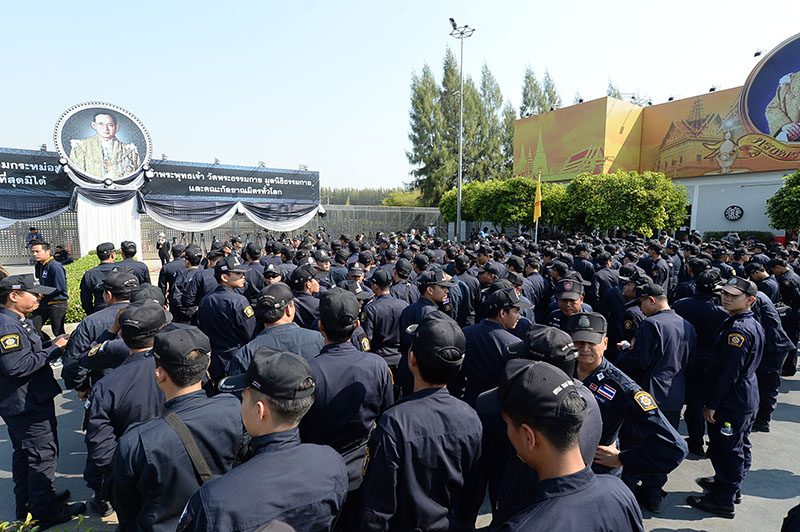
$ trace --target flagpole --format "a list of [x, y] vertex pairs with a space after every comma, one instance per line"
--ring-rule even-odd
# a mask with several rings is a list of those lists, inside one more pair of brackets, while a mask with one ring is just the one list
[[[534, 242], [538, 244], [538, 236], [539, 218], [535, 216], [535, 229]], [[541, 184], [541, 172], [539, 172], [538, 176], [537, 187], [537, 191]], [[534, 205], [534, 217], [535, 215], [536, 209]]]

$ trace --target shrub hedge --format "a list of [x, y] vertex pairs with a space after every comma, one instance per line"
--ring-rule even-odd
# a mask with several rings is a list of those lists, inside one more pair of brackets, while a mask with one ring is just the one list
[[[81, 307], [80, 300], [80, 282], [85, 272], [99, 264], [96, 252], [93, 250], [87, 255], [78, 259], [64, 267], [66, 275], [67, 285], [69, 297], [68, 308], [66, 315], [66, 323], [78, 323], [85, 317], [85, 313]], [[117, 262], [122, 260], [121, 253], [117, 252]]]

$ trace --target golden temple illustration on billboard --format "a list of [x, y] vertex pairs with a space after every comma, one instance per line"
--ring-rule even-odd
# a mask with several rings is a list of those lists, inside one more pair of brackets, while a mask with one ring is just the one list
[[582, 173], [607, 173], [619, 170], [658, 171], [675, 178], [794, 169], [800, 167], [800, 34], [783, 42], [759, 62], [742, 87], [714, 92], [652, 106], [642, 107], [609, 96], [518, 120], [515, 124], [514, 149], [514, 174], [524, 176], [542, 176], [542, 181], [566, 181]]

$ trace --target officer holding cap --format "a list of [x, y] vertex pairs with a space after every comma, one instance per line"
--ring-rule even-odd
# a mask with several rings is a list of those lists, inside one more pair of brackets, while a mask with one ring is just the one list
[[481, 423], [473, 409], [448, 393], [446, 385], [457, 373], [464, 358], [465, 339], [459, 325], [439, 310], [425, 316], [420, 323], [411, 326], [412, 344], [409, 354], [409, 366], [414, 378], [414, 391], [385, 412], [371, 436], [365, 462], [366, 473], [363, 486], [362, 530], [468, 530], [473, 528], [484, 494], [483, 485], [477, 481], [481, 441]]
[[[240, 402], [229, 394], [221, 394], [209, 399], [201, 387], [210, 362], [210, 343], [207, 336], [194, 326], [167, 326], [154, 337], [153, 356], [156, 366], [154, 378], [166, 399], [164, 415], [133, 426], [120, 439], [112, 461], [111, 488], [111, 501], [122, 529], [159, 530], [174, 530], [185, 504], [202, 483], [227, 472], [232, 468], [243, 439]], [[202, 472], [197, 470], [190, 453], [191, 444], [200, 452]], [[184, 427], [188, 431], [179, 436]]]
[[362, 481], [361, 467], [370, 433], [376, 420], [394, 401], [390, 372], [384, 359], [372, 353], [357, 350], [350, 341], [353, 331], [358, 327], [360, 308], [355, 295], [337, 286], [322, 294], [320, 301], [320, 313], [319, 328], [325, 339], [325, 345], [318, 356], [311, 360], [310, 364], [316, 387], [314, 404], [300, 424], [301, 436], [304, 442], [330, 445], [344, 457], [347, 464], [349, 483], [348, 508], [349, 516], [344, 516], [340, 522], [343, 526], [359, 513], [360, 503], [358, 490]]
[[[607, 322], [600, 313], [579, 313], [569, 319], [567, 326], [577, 350], [577, 363], [575, 374], [595, 397], [602, 417], [602, 433], [592, 465], [594, 472], [619, 474], [619, 468], [624, 467], [623, 479], [638, 479], [648, 473], [658, 472], [666, 479], [666, 475], [677, 467], [686, 456], [687, 450], [685, 442], [664, 416], [652, 396], [605, 358], [604, 354], [608, 346]], [[644, 507], [652, 511], [659, 512], [663, 496], [661, 489], [664, 483], [650, 482], [646, 477], [641, 486], [630, 486]], [[620, 450], [614, 444], [619, 436]]]
[[756, 370], [760, 362], [764, 346], [764, 331], [753, 315], [751, 308], [756, 299], [757, 286], [751, 281], [733, 276], [722, 288], [722, 304], [731, 317], [725, 322], [715, 345], [715, 356], [712, 364], [706, 391], [704, 414], [708, 427], [710, 442], [708, 453], [716, 474], [712, 477], [698, 479], [698, 484], [709, 492], [705, 496], [687, 496], [687, 502], [696, 508], [728, 518], [734, 517], [734, 507], [741, 484], [751, 464], [751, 446], [749, 438], [759, 400]]
[[199, 327], [210, 339], [212, 350], [209, 374], [213, 383], [217, 383], [225, 374], [228, 365], [234, 353], [242, 346], [248, 343], [252, 338], [256, 323], [255, 314], [246, 297], [235, 291], [244, 287], [246, 268], [237, 255], [233, 254], [221, 259], [214, 267], [214, 275], [218, 285], [214, 291], [202, 300], [197, 313]]
[[521, 460], [538, 473], [539, 481], [535, 496], [528, 502], [528, 506], [505, 522], [498, 530], [505, 531], [522, 531], [541, 527], [553, 532], [583, 530], [643, 531], [641, 513], [632, 494], [618, 478], [608, 475], [596, 475], [584, 463], [580, 450], [578, 436], [586, 414], [586, 402], [579, 394], [571, 377], [548, 363], [514, 359], [507, 364], [498, 394], [509, 439]]
[[37, 309], [42, 296], [54, 292], [54, 288], [41, 286], [32, 274], [9, 276], [0, 281], [0, 382], [0, 416], [6, 425], [13, 448], [11, 471], [13, 480], [17, 519], [24, 521], [29, 511], [40, 526], [47, 527], [70, 520], [74, 516], [86, 510], [83, 504], [66, 505], [70, 492], [55, 493], [54, 479], [58, 446], [54, 397], [61, 393], [49, 363], [60, 355], [67, 341], [66, 336], [60, 336], [45, 345], [26, 316]]
[[287, 352], [264, 354], [259, 352], [250, 364], [246, 373], [228, 377], [219, 383], [220, 390], [227, 392], [242, 391], [241, 418], [252, 439], [250, 444], [253, 455], [248, 461], [219, 478], [204, 483], [188, 502], [180, 518], [177, 530], [203, 531], [256, 529], [273, 521], [281, 522], [300, 530], [329, 530], [344, 504], [348, 483], [347, 469], [341, 456], [328, 446], [301, 443], [298, 425], [315, 401], [315, 381], [308, 363], [300, 356]]
[[288, 351], [299, 355], [309, 361], [318, 355], [323, 346], [323, 338], [320, 332], [302, 328], [294, 322], [296, 309], [291, 289], [285, 283], [277, 283], [265, 287], [260, 293], [256, 304], [255, 313], [256, 320], [264, 325], [264, 329], [234, 354], [228, 367], [227, 374], [234, 375], [245, 373], [257, 350], [263, 347], [267, 347], [277, 351]]
[[127, 306], [119, 316], [120, 333], [129, 350], [129, 355], [123, 363], [96, 383], [89, 394], [86, 404], [87, 418], [85, 441], [88, 450], [84, 478], [95, 494], [88, 506], [93, 513], [103, 516], [110, 515], [113, 511], [108, 501], [105, 481], [118, 440], [131, 425], [159, 416], [163, 412], [164, 394], [158, 387], [154, 378], [155, 364], [152, 355], [153, 337], [167, 323], [163, 307], [152, 301], [143, 301]]

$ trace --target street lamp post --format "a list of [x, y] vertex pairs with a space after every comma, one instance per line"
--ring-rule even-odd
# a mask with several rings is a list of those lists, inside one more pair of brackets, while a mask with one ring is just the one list
[[459, 153], [458, 170], [457, 193], [457, 206], [456, 237], [459, 242], [463, 241], [461, 231], [462, 195], [463, 165], [463, 104], [464, 100], [463, 95], [463, 61], [464, 39], [470, 37], [474, 32], [476, 28], [471, 28], [467, 25], [458, 27], [453, 18], [449, 18], [452, 28], [450, 35], [460, 40], [460, 88], [459, 95], [460, 99], [459, 122]]

